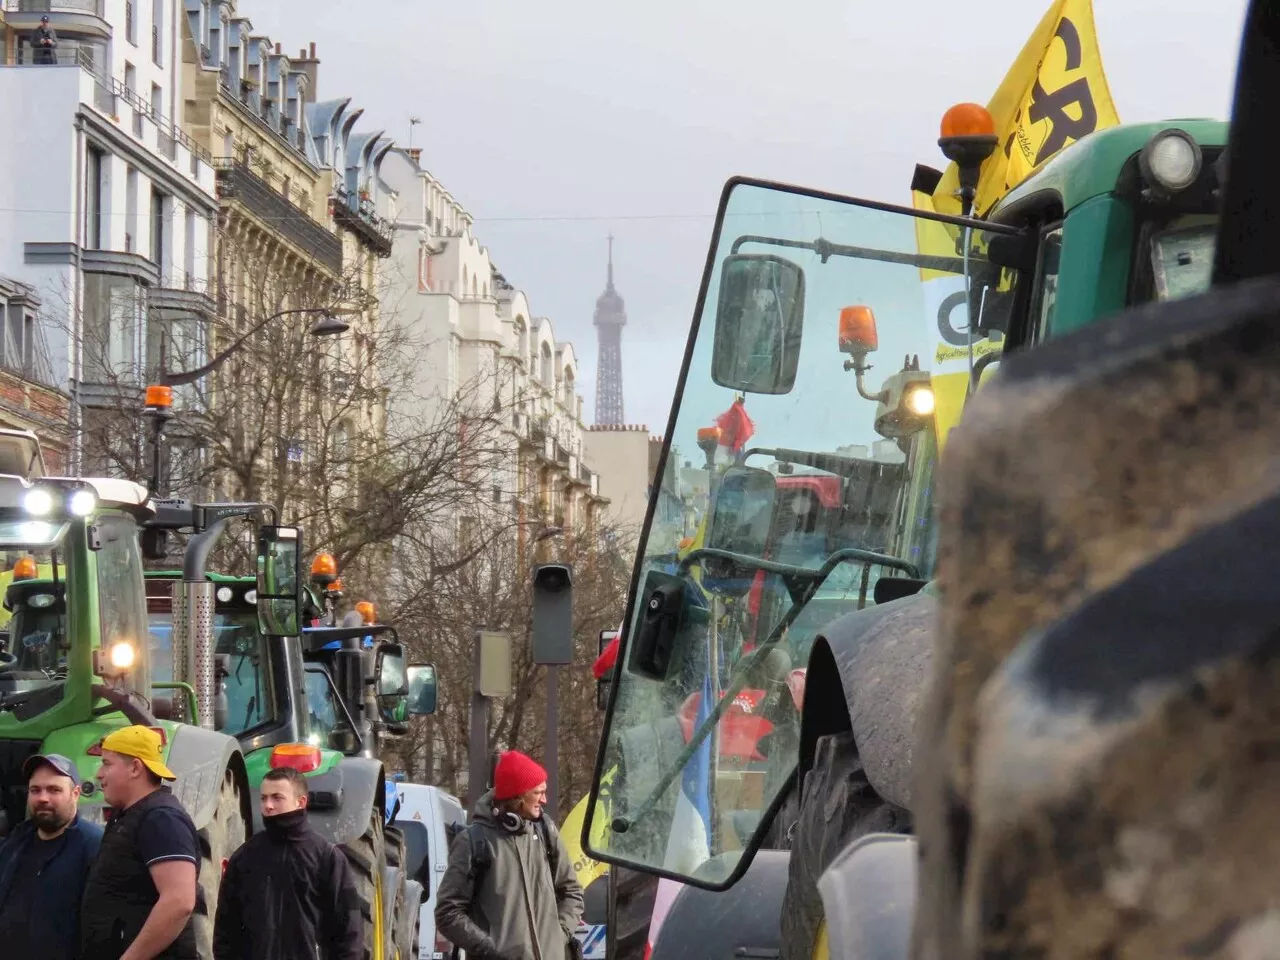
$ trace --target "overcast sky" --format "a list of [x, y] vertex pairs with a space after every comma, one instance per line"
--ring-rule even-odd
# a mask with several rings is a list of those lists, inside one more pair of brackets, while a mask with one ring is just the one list
[[[905, 204], [914, 163], [945, 165], [936, 148], [938, 120], [951, 102], [989, 99], [1050, 0], [790, 0], [645, 0], [473, 0], [469, 3], [398, 0], [240, 0], [240, 11], [289, 53], [315, 41], [320, 59], [319, 97], [349, 96], [366, 109], [364, 123], [407, 143], [410, 115], [424, 120], [413, 132], [425, 164], [475, 217], [476, 234], [510, 282], [526, 291], [534, 314], [551, 316], [558, 338], [573, 341], [581, 361], [588, 422], [592, 420], [595, 374], [594, 302], [605, 282], [606, 235], [614, 233], [616, 282], [629, 312], [623, 342], [626, 419], [663, 432], [722, 185], [731, 175], [744, 174]], [[1122, 121], [1227, 116], [1245, 0], [1094, 0], [1100, 47]]]

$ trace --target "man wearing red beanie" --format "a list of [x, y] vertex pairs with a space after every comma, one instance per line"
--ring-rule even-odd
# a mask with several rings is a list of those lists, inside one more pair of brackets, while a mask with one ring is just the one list
[[563, 960], [580, 956], [580, 946], [574, 936], [583, 912], [583, 894], [551, 816], [544, 816], [547, 771], [524, 753], [509, 751], [501, 754], [494, 772], [494, 788], [479, 799], [472, 813], [472, 824], [452, 841], [448, 866], [437, 893], [436, 922], [439, 933], [474, 960]]

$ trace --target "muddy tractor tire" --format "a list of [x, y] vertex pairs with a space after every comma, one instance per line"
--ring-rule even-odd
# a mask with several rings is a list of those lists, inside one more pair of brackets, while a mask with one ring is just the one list
[[199, 957], [203, 960], [213, 960], [213, 930], [221, 881], [226, 863], [234, 852], [245, 842], [248, 834], [240, 785], [233, 770], [228, 768], [224, 773], [214, 814], [208, 824], [198, 832], [202, 856], [198, 877], [203, 909], [198, 908], [193, 918], [193, 924]]
[[789, 874], [781, 914], [781, 960], [812, 960], [825, 917], [817, 880], [836, 856], [856, 838], [868, 833], [901, 833], [910, 828], [905, 813], [885, 803], [870, 785], [851, 732], [823, 736], [817, 740], [813, 767], [806, 773], [800, 797], [798, 813], [790, 847]]
[[349, 862], [359, 901], [363, 928], [363, 960], [389, 960], [391, 946], [391, 932], [386, 921], [386, 897], [395, 893], [385, 889], [386, 850], [381, 810], [375, 806], [370, 812], [369, 823], [359, 838], [339, 846]]

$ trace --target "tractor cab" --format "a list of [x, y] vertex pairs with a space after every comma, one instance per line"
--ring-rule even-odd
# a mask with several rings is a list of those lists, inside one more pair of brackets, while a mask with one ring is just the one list
[[[1133, 304], [1186, 296], [1207, 288], [1227, 126], [1207, 121], [1126, 126], [1096, 133], [1063, 151], [982, 218], [955, 216], [745, 178], [730, 180], [722, 195], [662, 461], [697, 447], [705, 452], [709, 509], [697, 536], [673, 556], [669, 547], [683, 536], [655, 508], [644, 527], [596, 771], [597, 779], [616, 769], [606, 809], [593, 789], [589, 833], [591, 857], [717, 889], [732, 885], [748, 865], [794, 781], [802, 721], [821, 736], [849, 723], [846, 705], [808, 706], [795, 677], [830, 624], [918, 591], [932, 578], [936, 562], [935, 467], [967, 398], [996, 370], [1001, 356], [1085, 325]], [[915, 191], [928, 195], [937, 181], [918, 169]], [[746, 716], [754, 739], [745, 763], [740, 746]]]

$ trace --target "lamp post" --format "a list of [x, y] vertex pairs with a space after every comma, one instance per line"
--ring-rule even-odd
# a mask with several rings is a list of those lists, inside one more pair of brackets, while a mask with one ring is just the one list
[[160, 492], [161, 456], [161, 439], [165, 426], [172, 415], [172, 387], [192, 384], [215, 372], [232, 356], [241, 350], [251, 338], [280, 317], [301, 314], [321, 314], [320, 318], [309, 330], [309, 335], [319, 337], [340, 335], [350, 329], [350, 324], [338, 318], [347, 315], [359, 314], [360, 310], [352, 308], [325, 309], [321, 308], [294, 308], [278, 311], [261, 320], [206, 363], [192, 370], [169, 373], [165, 368], [164, 343], [162, 339], [158, 384], [147, 387], [145, 399], [144, 414], [151, 419], [153, 427], [153, 451], [152, 474], [148, 486], [148, 494], [155, 497]]

